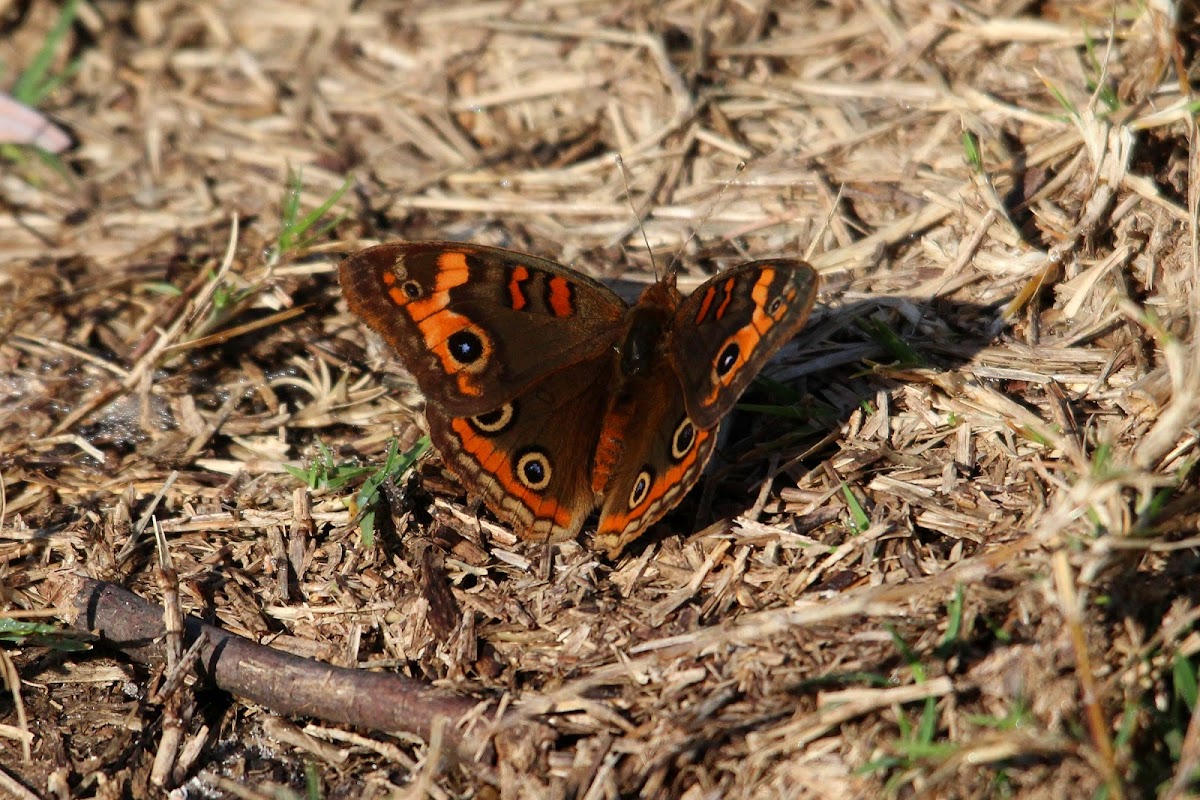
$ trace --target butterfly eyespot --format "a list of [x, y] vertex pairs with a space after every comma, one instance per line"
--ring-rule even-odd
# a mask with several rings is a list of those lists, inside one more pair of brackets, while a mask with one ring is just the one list
[[724, 348], [719, 355], [715, 363], [714, 369], [718, 378], [723, 378], [732, 369], [739, 359], [740, 355], [740, 346], [735, 342], [730, 342]]
[[689, 418], [685, 417], [676, 428], [673, 434], [671, 443], [672, 449], [672, 458], [677, 461], [682, 460], [691, 449], [695, 441], [695, 429]]
[[776, 316], [783, 305], [784, 301], [782, 297], [776, 297], [768, 304], [767, 313], [772, 317]]
[[412, 280], [408, 280], [403, 283], [401, 288], [407, 297], [414, 300], [420, 298], [423, 292], [420, 284]]
[[513, 403], [508, 403], [495, 410], [469, 418], [472, 426], [480, 433], [489, 434], [497, 434], [506, 430], [511, 424], [515, 417], [515, 408]]
[[629, 497], [628, 505], [631, 510], [637, 508], [647, 497], [653, 484], [654, 476], [652, 471], [645, 467], [638, 475], [635, 481]]
[[461, 330], [450, 335], [447, 341], [452, 358], [459, 363], [466, 365], [477, 361], [484, 353], [484, 344], [479, 335], [469, 330]]
[[530, 449], [518, 458], [514, 470], [516, 479], [529, 490], [540, 491], [547, 487], [551, 479], [552, 471], [548, 457], [540, 450]]

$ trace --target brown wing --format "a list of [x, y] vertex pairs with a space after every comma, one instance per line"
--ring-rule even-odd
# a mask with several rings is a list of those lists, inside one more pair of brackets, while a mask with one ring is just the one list
[[688, 409], [699, 428], [714, 426], [730, 409], [771, 356], [803, 327], [815, 300], [819, 276], [810, 265], [795, 259], [773, 259], [749, 263], [719, 274], [702, 285], [678, 307], [667, 347], [681, 380]]
[[492, 411], [525, 391], [530, 385], [571, 364], [595, 358], [608, 351], [620, 332], [620, 320], [628, 305], [600, 283], [551, 261], [500, 249], [453, 242], [399, 242], [375, 246], [346, 257], [338, 270], [348, 307], [393, 346], [403, 364], [414, 375], [424, 395], [454, 416], [468, 417]]
[[678, 379], [665, 365], [658, 373], [631, 383], [609, 414], [600, 436], [600, 454], [605, 452], [605, 442], [614, 441], [621, 443], [609, 459], [598, 456], [592, 483], [604, 482], [604, 498], [594, 542], [597, 548], [606, 550], [610, 558], [615, 558], [623, 548], [676, 505], [699, 479], [715, 445], [718, 427], [699, 428], [688, 414]]
[[469, 417], [455, 417], [433, 402], [426, 407], [432, 442], [470, 493], [481, 498], [496, 516], [511, 524], [518, 535], [527, 540], [556, 541], [574, 537], [599, 501], [590, 481], [590, 466], [603, 419], [613, 372], [614, 354], [608, 353], [560, 370], [527, 387], [525, 391], [491, 411]]

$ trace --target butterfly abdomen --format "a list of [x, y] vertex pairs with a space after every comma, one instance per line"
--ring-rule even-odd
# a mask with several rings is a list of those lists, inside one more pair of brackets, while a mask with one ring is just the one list
[[610, 482], [614, 471], [620, 462], [623, 454], [629, 425], [633, 415], [634, 405], [629, 403], [611, 406], [605, 416], [595, 450], [591, 472], [591, 487], [598, 497], [602, 495]]

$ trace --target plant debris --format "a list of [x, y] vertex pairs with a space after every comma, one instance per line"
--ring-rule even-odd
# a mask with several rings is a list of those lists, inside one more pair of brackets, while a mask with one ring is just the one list
[[[1194, 8], [1154, 4], [822, 3], [556, 3], [126, 3], [0, 3], [0, 86], [72, 143], [58, 154], [0, 144], [0, 622], [0, 792], [19, 797], [145, 796], [180, 784], [198, 793], [349, 797], [511, 797], [1188, 796], [1200, 789], [1198, 689], [1200, 354]], [[588, 536], [551, 548], [518, 542], [450, 481], [423, 445], [421, 399], [411, 380], [346, 310], [335, 278], [339, 259], [369, 243], [444, 238], [522, 250], [569, 264], [633, 294], [676, 256], [685, 293], [715, 271], [753, 258], [804, 257], [822, 273], [822, 293], [810, 323], [747, 394], [706, 477], [676, 511], [613, 563], [589, 548]], [[458, 710], [386, 731], [215, 692], [200, 623], [276, 653], [426, 685]], [[72, 629], [81, 578], [187, 615], [148, 627], [147, 660]]]

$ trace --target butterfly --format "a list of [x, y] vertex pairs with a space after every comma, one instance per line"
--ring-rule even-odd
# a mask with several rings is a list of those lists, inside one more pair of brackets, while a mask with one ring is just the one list
[[349, 255], [338, 269], [348, 307], [393, 347], [427, 399], [425, 410], [431, 441], [460, 482], [523, 539], [548, 542], [574, 538], [594, 511], [600, 511], [593, 544], [613, 558], [681, 500], [699, 478], [714, 449], [721, 421], [768, 359], [802, 328], [813, 306], [818, 284], [817, 271], [803, 261], [787, 258], [754, 261], [720, 273], [683, 299], [672, 267], [631, 306], [598, 281], [546, 259], [487, 246], [437, 241], [384, 243]]

